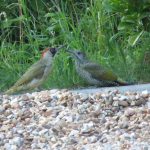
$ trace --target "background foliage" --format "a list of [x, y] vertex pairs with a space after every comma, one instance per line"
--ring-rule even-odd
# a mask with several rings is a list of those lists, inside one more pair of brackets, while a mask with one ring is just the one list
[[[2, 0], [0, 3], [0, 40], [1, 44], [0, 49], [0, 89], [3, 91], [12, 85], [25, 71], [28, 67], [40, 58], [40, 51], [47, 46], [56, 46], [62, 44], [67, 44], [69, 48], [76, 49], [80, 49], [84, 51], [89, 55], [91, 60], [98, 62], [111, 69], [121, 78], [128, 81], [135, 81], [139, 83], [148, 82], [150, 81], [150, 8], [150, 1], [148, 0], [100, 0], [36, 0]], [[52, 75], [44, 85], [46, 88], [55, 87], [64, 88], [80, 86], [84, 86], [84, 81], [78, 77], [74, 69], [73, 61], [69, 57], [63, 50], [56, 58]]]

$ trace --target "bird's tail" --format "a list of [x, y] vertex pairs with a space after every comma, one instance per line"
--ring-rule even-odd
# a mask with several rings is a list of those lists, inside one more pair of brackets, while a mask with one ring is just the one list
[[136, 83], [128, 83], [130, 82], [123, 81], [120, 79], [119, 79], [116, 81], [114, 82], [120, 86], [121, 86], [134, 85]]
[[5, 92], [3, 93], [9, 95], [15, 94], [19, 92], [22, 92], [20, 93], [24, 92], [29, 91], [33, 89], [38, 88], [41, 83], [42, 82], [38, 82], [38, 83], [31, 86], [32, 85], [26, 85], [14, 86], [9, 89]]
[[5, 92], [3, 93], [9, 95], [10, 95], [14, 94], [18, 92], [26, 89], [24, 86], [14, 86], [12, 87]]
[[11, 88], [4, 92], [4, 94], [10, 95], [16, 93], [18, 91], [17, 87], [13, 86], [15, 87], [11, 87]]

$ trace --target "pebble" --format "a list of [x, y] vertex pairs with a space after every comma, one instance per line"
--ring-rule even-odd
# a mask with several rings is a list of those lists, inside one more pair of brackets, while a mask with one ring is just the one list
[[119, 101], [114, 101], [113, 104], [113, 106], [118, 107], [119, 105]]
[[142, 91], [141, 95], [145, 98], [147, 98], [149, 94], [150, 93], [146, 90], [144, 91]]
[[135, 109], [129, 108], [125, 111], [125, 116], [129, 117], [130, 116], [134, 115], [135, 113]]
[[83, 149], [87, 150], [94, 149], [106, 150], [117, 149], [115, 150], [124, 149], [143, 149], [147, 150], [150, 149], [149, 145], [150, 141], [149, 131], [150, 129], [150, 94], [147, 90], [140, 92], [126, 92], [125, 94], [121, 94], [118, 90], [101, 93], [91, 94], [83, 94], [73, 93], [65, 89], [63, 90], [54, 89], [49, 91], [48, 90], [20, 95], [15, 95], [11, 96], [5, 95], [0, 95], [1, 102], [0, 109], [0, 149], [12, 150], [23, 149], [39, 149], [48, 150], [52, 149], [56, 150], [61, 149]]
[[1, 116], [4, 112], [5, 111], [4, 107], [0, 106], [0, 114]]
[[13, 145], [17, 145], [15, 146], [20, 147], [22, 146], [24, 141], [23, 138], [19, 137], [14, 137], [11, 141], [10, 139], [10, 143]]
[[119, 125], [120, 128], [128, 128], [129, 126], [129, 125], [128, 121], [123, 121], [125, 122], [121, 122]]
[[77, 137], [79, 135], [79, 131], [77, 130], [72, 130], [69, 134], [69, 136], [73, 136]]
[[118, 99], [121, 101], [128, 100], [128, 97], [124, 95], [120, 95], [122, 96]]
[[129, 105], [127, 101], [122, 100], [118, 102], [119, 105], [125, 107], [127, 107]]
[[93, 111], [94, 115], [98, 116], [99, 114], [100, 116], [101, 110], [101, 105], [99, 104], [97, 104], [94, 109], [94, 113]]
[[98, 138], [99, 137], [93, 136], [92, 136], [88, 138], [89, 143], [93, 143], [97, 142]]
[[87, 133], [93, 130], [93, 126], [94, 126], [93, 122], [91, 122], [83, 124], [83, 128], [82, 126], [81, 131], [83, 133]]

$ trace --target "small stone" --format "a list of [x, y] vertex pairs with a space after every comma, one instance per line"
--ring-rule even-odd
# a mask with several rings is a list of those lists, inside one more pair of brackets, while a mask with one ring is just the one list
[[112, 105], [116, 107], [120, 106], [119, 105], [119, 102], [118, 101], [114, 101]]
[[81, 101], [85, 101], [90, 97], [86, 94], [82, 94], [81, 96], [80, 94], [81, 100]]
[[112, 105], [113, 101], [113, 96], [110, 95], [110, 98], [109, 96], [107, 101], [106, 99], [106, 105]]
[[136, 101], [137, 100], [141, 97], [140, 96], [138, 93], [135, 97]]
[[19, 129], [16, 131], [20, 134], [23, 134], [24, 133], [24, 129]]
[[138, 106], [146, 103], [146, 101], [142, 98], [136, 101], [135, 102], [135, 106]]
[[11, 146], [13, 146], [9, 143], [5, 143], [4, 147], [5, 149], [6, 150], [11, 150]]
[[107, 121], [105, 117], [106, 116], [102, 116], [101, 120], [99, 121], [103, 124], [107, 122]]
[[41, 136], [46, 135], [48, 133], [48, 129], [44, 129], [40, 131], [39, 134]]
[[17, 145], [11, 145], [11, 149], [9, 150], [17, 150], [18, 149]]
[[127, 133], [122, 134], [120, 137], [123, 139], [121, 140], [127, 139], [125, 140], [130, 140], [131, 138], [129, 134]]
[[20, 99], [23, 101], [28, 101], [30, 96], [31, 99], [31, 96], [26, 94], [25, 94], [23, 95], [22, 95]]
[[150, 102], [147, 102], [147, 105], [150, 110]]
[[19, 102], [17, 101], [13, 101], [11, 102], [10, 103], [12, 108], [16, 109], [20, 108]]
[[1, 116], [4, 112], [5, 110], [1, 105], [0, 107], [0, 114]]
[[103, 143], [106, 143], [108, 141], [106, 137], [102, 137], [99, 141]]
[[135, 106], [136, 105], [136, 101], [135, 100], [131, 102], [131, 106]]
[[19, 147], [21, 147], [22, 146], [24, 141], [23, 138], [18, 137], [14, 137], [12, 140], [12, 143], [18, 146]]
[[83, 138], [85, 139], [81, 142], [85, 145], [88, 143], [88, 139], [87, 138]]
[[5, 103], [7, 104], [3, 104], [3, 108], [5, 109], [9, 109], [11, 106], [12, 105]]
[[82, 126], [81, 131], [83, 133], [87, 133], [93, 130], [93, 126], [94, 126], [93, 122], [91, 122], [83, 124], [83, 128]]
[[31, 146], [32, 149], [37, 149], [38, 147], [37, 143], [32, 143]]
[[50, 140], [53, 142], [56, 142], [57, 141], [56, 137], [52, 137]]
[[61, 120], [56, 124], [60, 127], [59, 128], [67, 127], [67, 122], [63, 119]]
[[148, 90], [144, 90], [146, 91], [142, 91], [141, 96], [142, 94], [142, 97], [146, 98], [150, 95], [149, 94]]
[[6, 138], [11, 139], [9, 138], [13, 138], [13, 134], [12, 131], [8, 131], [6, 135]]
[[72, 137], [70, 137], [67, 142], [67, 144], [72, 144], [70, 145], [78, 143], [78, 140], [76, 138]]
[[20, 101], [19, 104], [19, 106], [23, 107], [26, 103], [25, 101]]
[[125, 122], [121, 122], [119, 125], [120, 128], [124, 129], [129, 127], [129, 124], [126, 120]]
[[64, 121], [66, 126], [66, 122], [73, 122], [73, 116], [68, 115], [70, 116], [65, 116], [62, 118], [66, 121]]
[[135, 114], [135, 110], [131, 108], [127, 109], [125, 112], [125, 116], [129, 117], [130, 116], [134, 115]]
[[118, 99], [121, 101], [128, 100], [128, 97], [123, 95]]
[[98, 138], [95, 136], [90, 136], [92, 137], [88, 137], [88, 141], [91, 143], [93, 143], [97, 142]]
[[93, 113], [94, 116], [96, 116], [100, 115], [101, 111], [101, 105], [99, 103], [98, 106], [97, 104]]
[[78, 136], [79, 135], [79, 131], [77, 130], [72, 130], [69, 135], [70, 136]]
[[131, 133], [131, 135], [130, 135], [132, 140], [138, 139], [137, 138], [137, 137], [136, 133]]
[[125, 107], [129, 106], [128, 102], [123, 100], [119, 101], [118, 100], [118, 104], [121, 106]]
[[43, 112], [44, 116], [47, 117], [51, 115], [52, 114], [52, 110], [50, 109], [48, 110], [45, 111], [47, 112]]
[[9, 95], [3, 95], [3, 98], [6, 99], [10, 99]]
[[0, 140], [3, 140], [5, 138], [5, 134], [4, 133], [0, 133]]
[[149, 150], [149, 146], [145, 146], [144, 145], [143, 150]]
[[119, 98], [117, 97], [113, 97], [114, 102], [115, 101], [119, 100]]
[[87, 108], [89, 107], [89, 104], [84, 104], [86, 103], [83, 104], [78, 106], [78, 109], [79, 113], [83, 114], [87, 112]]

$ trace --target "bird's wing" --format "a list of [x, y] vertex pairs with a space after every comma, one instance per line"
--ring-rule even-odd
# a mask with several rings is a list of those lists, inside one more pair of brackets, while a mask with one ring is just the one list
[[19, 86], [26, 83], [30, 82], [33, 78], [41, 78], [43, 76], [46, 65], [42, 63], [39, 61], [38, 62], [32, 65], [22, 76], [14, 85], [15, 86]]
[[117, 77], [112, 71], [104, 69], [103, 67], [98, 64], [92, 63], [88, 63], [84, 65], [83, 64], [83, 69], [84, 69], [91, 74], [92, 77], [98, 80], [103, 80], [112, 81], [116, 81], [117, 79]]

